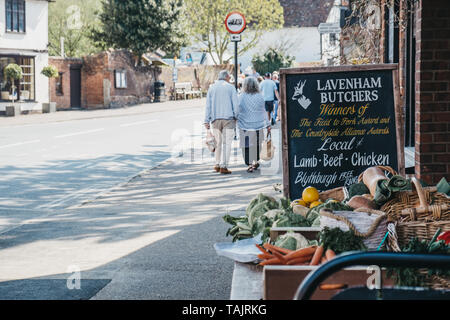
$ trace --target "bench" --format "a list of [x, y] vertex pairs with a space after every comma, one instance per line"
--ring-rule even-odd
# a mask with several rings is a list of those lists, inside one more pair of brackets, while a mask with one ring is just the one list
[[193, 87], [191, 82], [178, 82], [180, 83], [175, 83], [174, 91], [175, 95], [175, 100], [177, 100], [179, 96], [180, 96], [186, 100], [189, 96], [189, 94], [192, 98], [197, 97], [202, 97], [202, 91], [200, 90], [193, 90]]

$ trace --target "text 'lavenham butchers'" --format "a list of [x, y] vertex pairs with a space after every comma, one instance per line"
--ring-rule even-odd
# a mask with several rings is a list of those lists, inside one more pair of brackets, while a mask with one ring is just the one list
[[333, 103], [341, 103], [346, 102], [350, 103], [355, 102], [360, 102], [364, 101], [369, 102], [377, 101], [379, 98], [379, 94], [378, 89], [382, 88], [381, 76], [377, 78], [362, 78], [340, 79], [330, 79], [323, 82], [321, 80], [317, 80], [317, 91], [321, 91], [320, 94], [322, 104]]

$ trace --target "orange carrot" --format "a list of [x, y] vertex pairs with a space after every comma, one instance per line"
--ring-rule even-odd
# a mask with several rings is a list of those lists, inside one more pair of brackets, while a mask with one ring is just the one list
[[310, 265], [318, 265], [324, 252], [324, 248], [323, 245], [320, 245], [315, 252], [311, 261]]
[[265, 249], [271, 251], [273, 253], [275, 251], [276, 251], [282, 254], [288, 254], [292, 252], [292, 250], [287, 249], [279, 247], [270, 244], [270, 243], [266, 243], [263, 245]]
[[268, 254], [268, 253], [265, 249], [260, 246], [261, 245], [256, 244], [256, 247], [264, 254]]
[[268, 265], [278, 265], [282, 264], [280, 260], [277, 258], [271, 258], [273, 259], [269, 259], [261, 262], [259, 265], [263, 266]]
[[303, 248], [290, 253], [285, 256], [286, 259], [289, 260], [302, 257], [309, 256], [313, 255], [316, 250], [316, 247], [314, 246], [311, 247]]
[[274, 258], [274, 256], [270, 254], [266, 253], [261, 254], [257, 255], [259, 259], [264, 260]]
[[321, 264], [323, 264], [327, 262], [328, 261], [326, 257], [327, 256], [322, 256], [321, 260]]
[[280, 260], [281, 264], [286, 264], [287, 262], [286, 258], [280, 253], [276, 251], [274, 251], [272, 252], [274, 256]]
[[327, 250], [326, 250], [325, 254], [326, 258], [328, 261], [334, 258], [336, 255], [334, 251], [330, 249], [329, 249]]
[[307, 257], [303, 257], [292, 259], [288, 261], [287, 260], [287, 265], [296, 265], [305, 264], [305, 263], [310, 261], [312, 257], [313, 256], [305, 256]]
[[345, 284], [323, 284], [318, 287], [322, 290], [337, 290], [347, 288], [347, 285]]

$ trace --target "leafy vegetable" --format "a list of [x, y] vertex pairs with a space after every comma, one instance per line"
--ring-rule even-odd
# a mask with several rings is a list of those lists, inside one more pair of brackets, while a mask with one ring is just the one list
[[366, 251], [367, 249], [363, 242], [363, 238], [355, 235], [353, 231], [343, 231], [339, 228], [335, 228], [331, 229], [326, 227], [318, 234], [319, 244], [323, 245], [324, 250], [331, 249], [337, 254], [350, 251]]
[[[444, 240], [434, 241], [435, 237], [430, 241], [424, 240], [420, 240], [417, 238], [412, 238], [406, 247], [402, 248], [402, 252], [408, 253], [431, 254], [450, 254], [450, 246], [446, 244]], [[417, 272], [417, 268], [389, 268], [387, 274], [387, 275], [395, 280], [396, 285], [400, 286], [419, 287], [424, 286], [427, 276], [427, 275], [419, 272]], [[428, 276], [436, 275], [446, 277], [450, 276], [450, 270], [445, 270], [429, 269]]]
[[233, 217], [229, 215], [224, 216], [223, 220], [227, 223], [232, 225], [225, 235], [233, 237], [233, 242], [240, 240], [254, 237], [262, 233], [262, 241], [266, 243], [270, 236], [270, 228], [275, 226], [284, 227], [306, 227], [311, 226], [310, 222], [302, 216], [294, 213], [291, 208], [289, 199], [280, 199], [279, 201], [269, 196], [262, 194], [260, 194], [252, 200], [246, 209], [246, 215], [239, 217]]
[[298, 233], [292, 232], [288, 232], [278, 237], [275, 242], [275, 246], [276, 246], [292, 250], [296, 250], [307, 247], [312, 245], [304, 236]]
[[312, 224], [320, 215], [319, 213], [321, 209], [329, 209], [333, 211], [353, 211], [353, 209], [349, 206], [341, 202], [332, 199], [328, 199], [326, 202], [309, 210], [306, 216], [306, 219]]

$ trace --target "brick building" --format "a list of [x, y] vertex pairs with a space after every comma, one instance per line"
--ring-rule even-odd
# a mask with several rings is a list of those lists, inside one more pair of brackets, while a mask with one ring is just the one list
[[[60, 77], [50, 80], [50, 85], [51, 101], [56, 103], [58, 110], [63, 110], [79, 108], [81, 107], [81, 78], [76, 76], [81, 74], [82, 59], [69, 58], [49, 57], [49, 64], [55, 66], [58, 70]], [[77, 83], [74, 83], [76, 77]]]
[[450, 0], [404, 0], [386, 5], [390, 0], [383, 0], [382, 13], [384, 20], [380, 50], [381, 63], [399, 63], [399, 77], [400, 95], [404, 111], [403, 118], [405, 125], [405, 146], [414, 150], [415, 158], [415, 165], [412, 171], [420, 179], [430, 184], [435, 184], [443, 177], [450, 181], [450, 18]]
[[154, 82], [161, 72], [160, 68], [148, 65], [136, 66], [136, 59], [130, 52], [124, 50], [108, 51], [78, 59], [51, 57], [48, 62], [57, 67], [61, 77], [51, 80], [51, 100], [57, 103], [58, 110], [78, 108], [90, 109], [109, 108], [151, 102]]
[[[414, 134], [416, 158], [415, 172], [418, 177], [429, 183], [436, 183], [443, 175], [450, 182], [450, 17], [450, 0], [419, 0], [415, 5], [413, 20], [415, 31], [415, 45], [411, 46], [408, 41], [409, 34], [402, 35], [404, 50], [402, 50], [401, 71], [404, 87], [408, 86], [410, 81], [415, 78], [415, 88], [411, 88], [411, 96], [404, 95], [404, 100], [409, 99], [410, 103], [414, 103], [415, 110], [410, 106], [408, 120], [415, 130]], [[412, 67], [406, 54], [409, 50], [415, 59]]]
[[285, 28], [294, 27], [317, 27], [321, 23], [325, 21], [333, 5], [334, 0], [279, 0], [280, 5], [283, 7], [284, 17], [285, 24], [284, 25]]
[[[450, 0], [395, 0], [367, 1], [369, 17], [372, 21], [364, 40], [363, 26], [368, 17], [359, 18], [352, 15], [352, 0], [335, 0], [336, 14], [328, 16], [327, 22], [341, 23], [342, 31], [336, 43], [337, 47], [330, 50], [335, 56], [324, 55], [324, 60], [333, 58], [334, 64], [350, 64], [354, 59], [368, 63], [398, 63], [400, 96], [403, 109], [402, 119], [404, 124], [404, 137], [405, 151], [413, 159], [407, 168], [407, 172], [430, 184], [435, 184], [443, 177], [450, 181], [450, 8]], [[328, 34], [323, 39], [328, 42]]]

